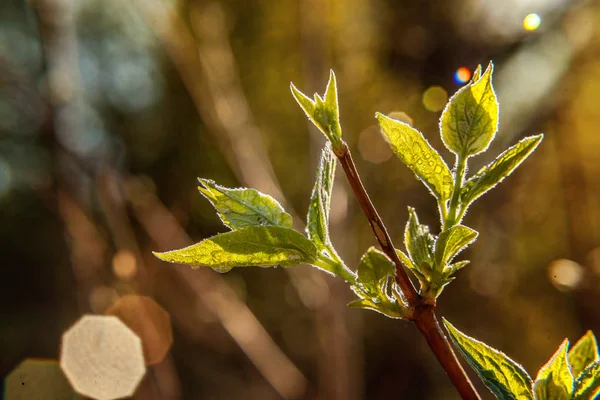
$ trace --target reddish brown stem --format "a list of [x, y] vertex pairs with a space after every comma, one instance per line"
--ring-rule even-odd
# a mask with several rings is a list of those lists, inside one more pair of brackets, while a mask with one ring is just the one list
[[416, 309], [414, 321], [420, 331], [427, 341], [429, 346], [453, 383], [455, 387], [463, 399], [474, 400], [480, 400], [479, 396], [457, 358], [441, 328], [434, 311], [434, 306], [427, 305], [423, 305]]
[[381, 219], [371, 201], [362, 183], [351, 155], [346, 144], [342, 141], [342, 149], [334, 151], [344, 170], [355, 195], [361, 206], [383, 251], [395, 264], [396, 276], [396, 281], [403, 293], [409, 306], [414, 306], [420, 303], [420, 297], [408, 276], [396, 252], [392, 241]]
[[387, 230], [370, 199], [363, 185], [347, 145], [343, 141], [341, 146], [334, 151], [342, 166], [355, 195], [361, 206], [383, 251], [395, 263], [396, 281], [404, 296], [412, 313], [411, 320], [413, 320], [427, 341], [431, 349], [444, 369], [462, 398], [468, 400], [480, 400], [479, 396], [457, 358], [441, 328], [434, 312], [435, 304], [426, 304], [413, 285], [406, 272], [396, 252], [392, 241]]

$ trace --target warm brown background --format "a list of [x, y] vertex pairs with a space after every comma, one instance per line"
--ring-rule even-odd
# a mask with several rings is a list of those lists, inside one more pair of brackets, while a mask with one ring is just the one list
[[[115, 0], [5, 0], [0, 3], [0, 246], [2, 282], [0, 289], [0, 376], [8, 374], [24, 357], [58, 357], [61, 333], [85, 313], [104, 313], [121, 294], [151, 295], [171, 316], [175, 338], [170, 352], [159, 366], [153, 366], [136, 397], [158, 399], [265, 399], [292, 398], [323, 399], [455, 399], [456, 393], [414, 326], [370, 312], [344, 308], [353, 295], [344, 283], [303, 266], [294, 269], [236, 269], [225, 275], [157, 262], [149, 251], [174, 248], [224, 230], [210, 206], [196, 191], [197, 175], [231, 186], [253, 186], [283, 201], [301, 224], [305, 214], [323, 136], [310, 127], [288, 91], [290, 80], [307, 93], [323, 90], [331, 67], [337, 72], [342, 127], [366, 186], [396, 242], [400, 243], [409, 205], [416, 207], [422, 220], [438, 229], [435, 201], [386, 147], [374, 125], [374, 112], [403, 111], [452, 164], [436, 132], [440, 113], [427, 110], [422, 93], [437, 84], [450, 95], [460, 87], [452, 79], [457, 68], [495, 60], [494, 83], [500, 100], [501, 129], [489, 152], [473, 159], [474, 170], [525, 135], [546, 132], [545, 141], [521, 169], [471, 208], [465, 223], [481, 232], [478, 243], [460, 256], [473, 261], [440, 298], [439, 313], [464, 331], [504, 351], [534, 374], [566, 336], [573, 341], [590, 328], [600, 334], [600, 134], [600, 7], [597, 2], [549, 0], [474, 1], [310, 0], [285, 1]], [[332, 213], [333, 240], [348, 264], [355, 266], [362, 251], [376, 243], [342, 175], [336, 183]], [[535, 33], [523, 30], [522, 19], [532, 11], [541, 14], [542, 24]]]

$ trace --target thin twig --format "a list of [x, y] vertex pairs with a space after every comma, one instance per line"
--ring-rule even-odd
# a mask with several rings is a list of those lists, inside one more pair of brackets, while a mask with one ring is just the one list
[[451, 346], [441, 328], [434, 311], [434, 305], [423, 305], [417, 308], [414, 321], [420, 331], [427, 341], [430, 348], [442, 366], [463, 399], [474, 400], [480, 400], [479, 396], [457, 358]]
[[394, 262], [396, 271], [396, 281], [400, 287], [410, 308], [421, 304], [421, 299], [406, 272], [396, 252], [390, 236], [368, 195], [363, 185], [347, 145], [344, 144], [341, 150], [336, 150], [335, 152], [343, 168], [355, 195], [359, 202], [363, 210], [384, 253]]
[[464, 399], [471, 400], [480, 400], [479, 396], [457, 358], [441, 328], [434, 312], [435, 304], [426, 304], [416, 290], [408, 276], [400, 260], [387, 230], [370, 199], [363, 185], [347, 145], [343, 142], [341, 148], [334, 151], [342, 166], [352, 188], [363, 210], [384, 253], [394, 262], [396, 269], [396, 280], [403, 293], [409, 309], [412, 313], [409, 317], [417, 326], [427, 341], [429, 346], [448, 375], [457, 390]]

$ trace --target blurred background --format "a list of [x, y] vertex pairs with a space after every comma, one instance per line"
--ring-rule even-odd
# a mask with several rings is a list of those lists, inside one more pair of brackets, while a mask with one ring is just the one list
[[[435, 201], [386, 146], [374, 122], [376, 110], [412, 121], [451, 165], [454, 161], [439, 139], [438, 122], [444, 103], [470, 76], [477, 64], [495, 63], [494, 84], [500, 101], [500, 130], [489, 151], [472, 159], [471, 170], [476, 170], [524, 136], [545, 132], [545, 141], [517, 172], [473, 205], [464, 223], [480, 231], [480, 240], [460, 257], [473, 260], [440, 297], [438, 312], [465, 332], [505, 352], [534, 375], [566, 337], [575, 342], [588, 328], [600, 335], [600, 134], [600, 3], [589, 1], [545, 0], [451, 0], [447, 1], [369, 0], [226, 1], [198, 0], [3, 0], [0, 4], [0, 345], [0, 370], [7, 399], [60, 398], [57, 388], [70, 392], [56, 361], [68, 348], [60, 337], [85, 314], [117, 315], [141, 338], [147, 369], [133, 396], [137, 399], [458, 399], [457, 393], [414, 326], [373, 312], [345, 308], [353, 296], [345, 283], [304, 265], [290, 269], [235, 269], [226, 274], [159, 262], [150, 252], [179, 248], [225, 230], [208, 202], [197, 193], [196, 177], [210, 178], [227, 187], [250, 186], [274, 196], [294, 217], [295, 227], [302, 231], [323, 136], [311, 127], [289, 92], [290, 80], [307, 94], [323, 91], [331, 67], [337, 74], [342, 126], [365, 185], [398, 246], [401, 242], [409, 204], [436, 233], [439, 225]], [[344, 176], [338, 170], [331, 214], [333, 242], [348, 265], [355, 267], [362, 252], [376, 243]], [[84, 365], [74, 374], [88, 374]]]

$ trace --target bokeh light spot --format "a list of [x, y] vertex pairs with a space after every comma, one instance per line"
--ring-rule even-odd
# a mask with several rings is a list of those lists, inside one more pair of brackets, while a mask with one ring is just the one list
[[531, 13], [526, 16], [523, 20], [523, 26], [525, 30], [529, 31], [533, 31], [537, 29], [540, 26], [541, 22], [541, 18], [538, 14], [534, 13]]
[[110, 400], [132, 396], [141, 381], [146, 371], [140, 338], [115, 316], [107, 316], [85, 315], [63, 334], [60, 361], [60, 366], [74, 389], [82, 395], [99, 400]]
[[158, 364], [165, 356], [173, 341], [170, 314], [166, 311], [152, 299], [146, 296], [127, 295], [118, 299], [112, 307], [106, 311], [106, 315], [112, 315], [116, 316], [136, 334], [141, 340], [146, 365]]
[[471, 78], [472, 74], [470, 70], [468, 68], [464, 67], [459, 67], [461, 68], [458, 68], [454, 75], [454, 81], [458, 84], [463, 84], [467, 82]]
[[125, 249], [118, 251], [114, 256], [112, 262], [113, 271], [116, 276], [121, 279], [127, 281], [131, 280], [135, 277], [137, 268], [136, 263], [136, 258], [132, 251]]
[[377, 164], [384, 162], [391, 158], [392, 152], [389, 146], [382, 137], [379, 131], [379, 128], [373, 125], [360, 133], [358, 143], [358, 149], [363, 159], [372, 163]]
[[553, 285], [560, 291], [567, 291], [575, 289], [582, 281], [584, 270], [582, 266], [573, 261], [565, 259], [558, 259], [551, 263], [548, 268], [548, 276]]
[[97, 286], [91, 290], [89, 297], [89, 302], [91, 310], [95, 313], [103, 313], [106, 309], [112, 305], [117, 297], [117, 293], [114, 288], [107, 286]]
[[448, 100], [448, 95], [445, 89], [439, 86], [430, 86], [423, 94], [422, 101], [425, 108], [429, 111], [434, 112], [438, 112], [442, 110], [446, 104]]

